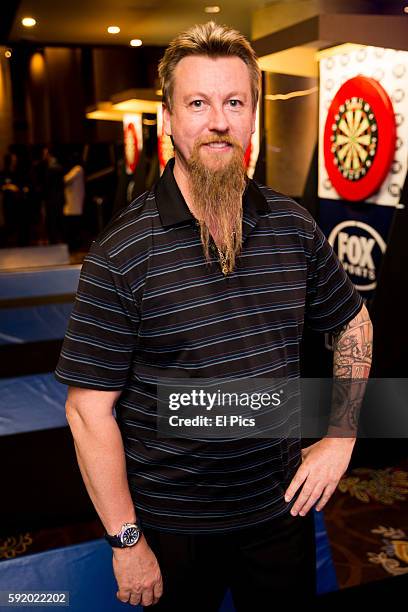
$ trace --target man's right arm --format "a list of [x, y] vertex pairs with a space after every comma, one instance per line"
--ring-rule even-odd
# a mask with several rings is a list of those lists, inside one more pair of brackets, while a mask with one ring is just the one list
[[[66, 408], [67, 419], [73, 435], [78, 462], [85, 485], [97, 512], [107, 532], [112, 535], [118, 533], [125, 522], [135, 522], [136, 516], [127, 481], [125, 456], [121, 434], [113, 413], [114, 406], [120, 395], [120, 391], [100, 391], [70, 387], [68, 393]], [[113, 566], [119, 589], [117, 595], [118, 599], [135, 605], [140, 604], [147, 606], [157, 602], [162, 593], [162, 578], [157, 560], [143, 535], [134, 547], [122, 549], [113, 548]]]

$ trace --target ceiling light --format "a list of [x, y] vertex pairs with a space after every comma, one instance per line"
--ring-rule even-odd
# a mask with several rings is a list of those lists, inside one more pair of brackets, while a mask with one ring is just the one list
[[34, 18], [30, 17], [24, 17], [21, 22], [24, 27], [28, 27], [29, 28], [35, 26], [37, 22], [36, 21]]
[[121, 111], [125, 113], [157, 113], [157, 109], [162, 103], [150, 100], [137, 99], [133, 98], [128, 99], [123, 101], [112, 105], [112, 109], [117, 111]]
[[405, 6], [403, 10], [404, 10], [405, 13], [408, 13], [408, 6]]
[[222, 10], [221, 9], [219, 6], [215, 5], [216, 6], [206, 6], [204, 10], [206, 13], [213, 14], [218, 13]]
[[7, 59], [11, 58], [12, 55], [12, 51], [9, 49], [7, 49], [4, 54]]
[[133, 39], [130, 41], [130, 45], [133, 47], [138, 47], [142, 45], [142, 40], [138, 39]]
[[120, 27], [116, 26], [109, 26], [107, 29], [108, 33], [112, 34], [116, 34], [120, 33]]
[[153, 89], [134, 88], [119, 93], [112, 96], [111, 100], [112, 104], [112, 110], [128, 113], [138, 112], [145, 113], [157, 113], [157, 108], [161, 106], [161, 101], [160, 97], [156, 95]]
[[109, 102], [99, 102], [96, 106], [88, 107], [86, 110], [86, 118], [89, 119], [101, 120], [118, 121], [123, 122], [123, 112], [115, 111], [112, 107], [112, 103], [108, 101]]

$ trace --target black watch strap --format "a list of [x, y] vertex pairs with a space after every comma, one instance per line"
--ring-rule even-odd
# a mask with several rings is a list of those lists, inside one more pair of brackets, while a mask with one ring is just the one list
[[[104, 537], [112, 547], [119, 548], [127, 548], [132, 546], [136, 544], [139, 540], [142, 533], [142, 530], [138, 522], [134, 523], [125, 523], [122, 527], [121, 531], [115, 535], [111, 535], [105, 532]], [[131, 543], [126, 543], [126, 538], [122, 538], [123, 534], [128, 529], [133, 529], [133, 537], [137, 536], [136, 541]], [[135, 535], [135, 529], [137, 533]]]
[[126, 548], [126, 545], [122, 543], [118, 535], [109, 535], [106, 531], [104, 536], [105, 538], [112, 547], [122, 548]]

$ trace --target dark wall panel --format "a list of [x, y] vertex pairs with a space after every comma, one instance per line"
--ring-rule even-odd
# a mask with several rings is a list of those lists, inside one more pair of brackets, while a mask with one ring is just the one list
[[84, 127], [85, 109], [81, 70], [81, 49], [53, 48], [48, 47], [45, 51], [48, 77], [49, 91], [50, 119], [52, 140], [59, 143], [80, 142], [84, 140]]

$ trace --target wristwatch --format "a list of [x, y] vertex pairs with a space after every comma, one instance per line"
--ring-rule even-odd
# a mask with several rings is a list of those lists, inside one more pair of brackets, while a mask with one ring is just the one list
[[110, 535], [107, 533], [105, 533], [105, 538], [109, 543], [112, 547], [121, 548], [131, 547], [135, 545], [139, 540], [142, 533], [141, 527], [136, 523], [124, 523], [120, 531], [117, 535]]

